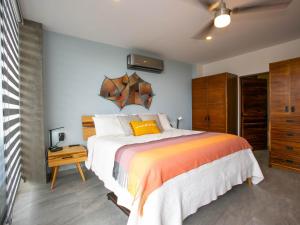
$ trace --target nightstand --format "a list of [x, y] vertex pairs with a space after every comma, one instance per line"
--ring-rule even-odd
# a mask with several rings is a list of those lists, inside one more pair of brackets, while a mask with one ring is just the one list
[[69, 147], [65, 146], [67, 147], [63, 147], [63, 150], [55, 152], [50, 152], [48, 149], [48, 166], [52, 169], [52, 173], [51, 190], [53, 190], [59, 168], [59, 166], [71, 164], [75, 164], [80, 174], [83, 181], [85, 181], [84, 173], [83, 172], [80, 163], [85, 161], [87, 158], [87, 151], [85, 147], [83, 146], [77, 146]]

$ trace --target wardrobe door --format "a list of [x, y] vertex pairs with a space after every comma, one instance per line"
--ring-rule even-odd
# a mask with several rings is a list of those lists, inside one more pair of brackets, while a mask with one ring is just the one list
[[226, 133], [227, 132], [226, 121], [226, 108], [225, 104], [210, 104], [208, 105], [208, 109], [209, 119], [208, 117], [209, 123], [208, 130], [212, 132], [222, 132]]
[[291, 81], [290, 84], [291, 88], [290, 93], [290, 110], [292, 115], [295, 116], [300, 116], [300, 58], [295, 59], [291, 60], [290, 61], [290, 77]]
[[270, 114], [271, 118], [273, 117], [271, 116], [288, 115], [290, 112], [290, 84], [289, 61], [286, 61], [282, 62], [274, 63], [270, 64], [270, 75], [271, 73], [270, 80], [270, 100], [269, 98]]
[[207, 131], [208, 127], [208, 121], [207, 100], [207, 79], [208, 78], [205, 77], [201, 78], [193, 79], [192, 84], [192, 118], [193, 130], [202, 130]]
[[208, 77], [207, 87], [208, 115], [209, 125], [208, 130], [214, 132], [227, 132], [226, 119], [227, 115], [226, 110], [227, 112], [226, 105], [226, 78], [227, 80], [226, 74], [219, 75]]

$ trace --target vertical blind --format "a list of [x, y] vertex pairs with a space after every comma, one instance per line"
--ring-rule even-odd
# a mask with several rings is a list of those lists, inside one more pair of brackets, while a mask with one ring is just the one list
[[20, 80], [19, 73], [19, 25], [17, 21], [13, 5], [11, 0], [1, 0], [1, 65], [2, 87], [3, 117], [4, 150], [5, 165], [7, 198], [6, 201], [8, 210], [7, 211], [7, 218], [10, 218], [14, 201], [21, 176], [20, 172], [21, 168], [20, 145], [20, 107], [19, 84]]

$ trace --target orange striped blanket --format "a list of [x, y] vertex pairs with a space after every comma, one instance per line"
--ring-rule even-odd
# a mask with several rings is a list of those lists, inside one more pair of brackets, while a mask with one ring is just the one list
[[140, 198], [139, 210], [142, 215], [143, 205], [151, 192], [163, 185], [163, 183], [176, 176], [228, 155], [241, 150], [251, 148], [248, 142], [243, 138], [233, 135], [221, 133], [215, 133], [205, 132], [203, 133], [164, 139], [145, 143], [126, 145], [116, 151], [113, 175], [120, 185], [126, 188], [134, 198]]

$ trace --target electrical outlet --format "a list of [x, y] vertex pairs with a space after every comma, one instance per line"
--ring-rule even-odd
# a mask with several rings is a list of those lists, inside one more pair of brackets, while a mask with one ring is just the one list
[[65, 133], [62, 132], [58, 134], [59, 139], [60, 143], [62, 141], [64, 141], [65, 137]]

